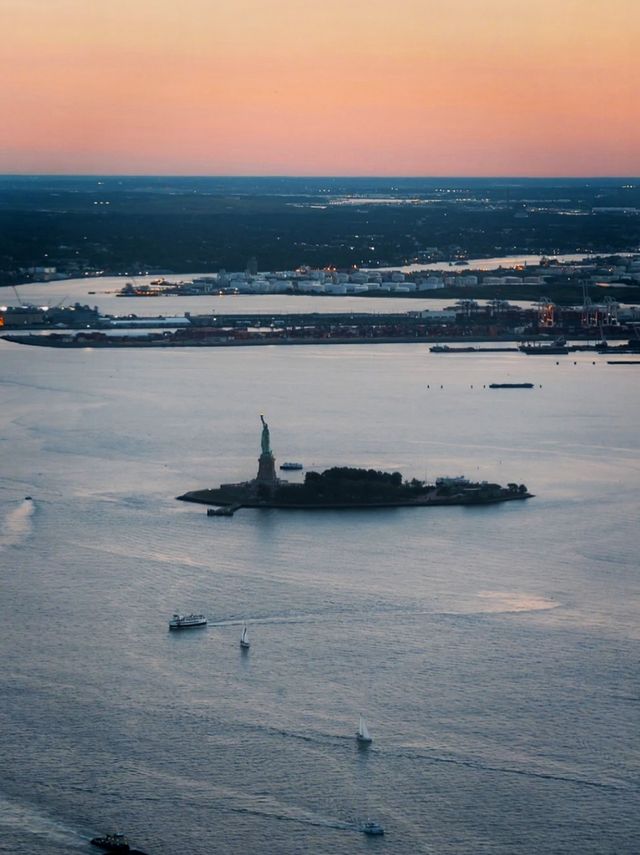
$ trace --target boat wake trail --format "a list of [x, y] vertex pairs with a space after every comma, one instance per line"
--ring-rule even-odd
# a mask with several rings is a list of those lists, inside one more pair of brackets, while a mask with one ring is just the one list
[[0, 549], [15, 546], [25, 541], [31, 532], [32, 528], [32, 521], [34, 510], [33, 502], [26, 498], [19, 506], [14, 508], [7, 513], [5, 517], [0, 523]]
[[334, 734], [325, 732], [308, 730], [304, 732], [288, 730], [280, 727], [261, 724], [245, 724], [242, 725], [244, 731], [251, 729], [263, 736], [267, 736], [279, 739], [293, 740], [309, 744], [319, 745], [326, 749], [332, 747], [339, 748], [341, 751], [346, 744], [353, 745], [355, 740], [353, 735], [339, 734]]
[[[387, 755], [436, 764], [449, 764], [483, 772], [488, 772], [526, 777], [541, 780], [555, 781], [583, 787], [597, 788], [622, 792], [634, 789], [633, 785], [621, 780], [595, 780], [591, 778], [557, 771], [496, 764], [479, 759], [432, 754], [411, 745], [382, 748], [378, 745], [373, 750], [376, 754]], [[259, 730], [280, 738], [289, 739], [311, 744], [322, 745], [325, 750], [331, 747], [341, 751], [346, 744], [352, 745], [354, 741], [353, 736], [307, 732], [303, 733], [273, 727], [257, 726]]]
[[419, 617], [434, 618], [474, 618], [494, 615], [523, 613], [553, 610], [561, 607], [562, 603], [554, 599], [540, 595], [519, 592], [501, 591], [479, 591], [467, 606], [459, 609], [434, 610], [418, 608], [414, 605], [374, 605], [369, 603], [361, 608], [350, 606], [315, 612], [229, 615], [209, 622], [210, 627], [224, 628], [240, 626], [247, 621], [256, 626], [311, 624], [325, 624], [346, 618], [351, 622], [370, 623], [372, 619], [393, 621], [399, 618]]
[[31, 805], [12, 801], [0, 795], [0, 828], [4, 830], [2, 837], [6, 837], [6, 832], [17, 831], [22, 835], [29, 834], [52, 843], [59, 843], [67, 848], [86, 847], [87, 837], [48, 816]]
[[555, 781], [579, 786], [604, 789], [616, 791], [628, 791], [631, 787], [624, 781], [601, 781], [557, 772], [491, 764], [478, 759], [470, 759], [432, 755], [418, 752], [410, 753], [399, 751], [394, 753], [405, 758], [430, 762], [456, 765], [483, 772], [494, 772], [504, 774], [514, 775], [543, 780]]
[[283, 808], [277, 805], [263, 805], [265, 806], [239, 807], [227, 806], [228, 812], [258, 816], [311, 826], [341, 830], [357, 830], [356, 824], [319, 816], [304, 810], [290, 807]]
[[[294, 740], [309, 744], [321, 745], [325, 748], [332, 746], [340, 746], [346, 743], [354, 743], [353, 736], [333, 735], [319, 732], [315, 733], [310, 731], [305, 733], [301, 732], [290, 731], [285, 729], [263, 725], [252, 725], [244, 723], [243, 728], [244, 732], [248, 729], [264, 735], [280, 739]], [[216, 734], [211, 734], [212, 738]]]
[[[192, 807], [197, 802], [209, 808], [213, 799], [217, 809], [226, 812], [266, 818], [324, 828], [351, 831], [358, 831], [358, 824], [355, 820], [340, 819], [322, 814], [310, 809], [296, 805], [279, 801], [278, 798], [265, 792], [257, 792], [253, 793], [231, 787], [218, 785], [192, 778], [186, 782], [183, 776], [175, 780], [184, 790], [184, 796], [178, 796]], [[174, 791], [172, 798], [175, 804], [176, 796]], [[161, 779], [168, 779], [164, 773]], [[174, 782], [174, 777], [169, 778]]]
[[561, 603], [548, 597], [532, 594], [526, 594], [519, 592], [491, 591], [481, 591], [476, 595], [484, 602], [485, 606], [482, 610], [486, 613], [510, 613], [543, 611], [558, 608]]

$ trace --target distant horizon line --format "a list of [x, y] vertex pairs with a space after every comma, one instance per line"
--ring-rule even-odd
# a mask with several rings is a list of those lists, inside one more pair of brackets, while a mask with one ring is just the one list
[[625, 180], [640, 181], [640, 175], [623, 175], [607, 174], [585, 175], [564, 175], [560, 174], [538, 175], [515, 174], [511, 175], [488, 175], [466, 174], [431, 175], [421, 174], [410, 175], [372, 174], [293, 174], [278, 173], [260, 174], [243, 173], [239, 174], [223, 173], [138, 173], [116, 172], [83, 172], [79, 173], [63, 172], [0, 172], [0, 178], [186, 178], [235, 179], [308, 179], [395, 180], [463, 180], [467, 179], [480, 180], [560, 180], [583, 181], [608, 180]]

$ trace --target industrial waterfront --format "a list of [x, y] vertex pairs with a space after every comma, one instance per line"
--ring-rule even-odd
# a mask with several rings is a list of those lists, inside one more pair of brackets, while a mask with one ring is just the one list
[[[614, 258], [534, 259], [529, 267], [518, 259], [501, 259], [507, 265], [466, 272], [454, 269], [423, 271], [313, 270], [306, 268], [279, 274], [234, 273], [195, 277], [185, 282], [147, 279], [134, 283], [100, 279], [100, 291], [88, 280], [29, 286], [36, 298], [50, 305], [24, 302], [17, 287], [13, 288], [18, 305], [0, 307], [0, 325], [14, 342], [59, 347], [165, 347], [294, 344], [394, 343], [418, 341], [509, 341], [515, 338], [562, 337], [595, 342], [607, 349], [609, 340], [627, 339], [629, 352], [638, 351], [640, 310], [634, 302], [640, 279], [640, 256], [628, 255]], [[55, 330], [50, 336], [16, 335], [14, 331]], [[114, 331], [148, 329], [146, 335], [116, 335]], [[157, 314], [140, 314], [138, 305], [153, 306]], [[433, 299], [439, 291], [450, 296], [452, 302]], [[122, 312], [125, 303], [133, 304], [137, 312]], [[95, 305], [81, 303], [82, 297], [95, 299]], [[68, 293], [57, 300], [61, 287]], [[64, 329], [81, 330], [75, 333], [59, 331]], [[522, 295], [536, 299], [517, 300]], [[68, 303], [71, 292], [76, 302]]]

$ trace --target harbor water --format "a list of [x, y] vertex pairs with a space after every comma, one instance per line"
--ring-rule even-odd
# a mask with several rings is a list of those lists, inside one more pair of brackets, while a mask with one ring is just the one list
[[[120, 830], [148, 854], [369, 853], [455, 855], [632, 855], [638, 851], [640, 586], [637, 547], [640, 400], [637, 369], [594, 354], [528, 357], [519, 353], [438, 355], [419, 345], [152, 350], [48, 350], [0, 342], [2, 472], [0, 476], [0, 751], [0, 850], [20, 855], [89, 854], [95, 834]], [[536, 498], [493, 506], [306, 512], [241, 510], [232, 517], [207, 517], [205, 507], [174, 501], [184, 491], [255, 476], [260, 448], [260, 413], [266, 414], [277, 461], [301, 460], [307, 469], [354, 464], [432, 480], [441, 475], [526, 484]], [[205, 628], [169, 633], [168, 620], [174, 612], [207, 614]], [[363, 714], [374, 742], [360, 749], [354, 737]], [[368, 838], [358, 830], [367, 819], [383, 824], [385, 837]], [[489, 389], [489, 383], [532, 382], [534, 389]], [[246, 621], [252, 648], [242, 652], [238, 641]]]

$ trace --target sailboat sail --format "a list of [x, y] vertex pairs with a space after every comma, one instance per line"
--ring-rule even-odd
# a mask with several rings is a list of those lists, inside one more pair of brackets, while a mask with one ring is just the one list
[[243, 627], [241, 638], [241, 645], [244, 646], [248, 647], [249, 645], [247, 629], [246, 623]]
[[372, 741], [371, 737], [368, 730], [364, 717], [360, 716], [359, 724], [358, 733], [359, 738], [363, 741]]

